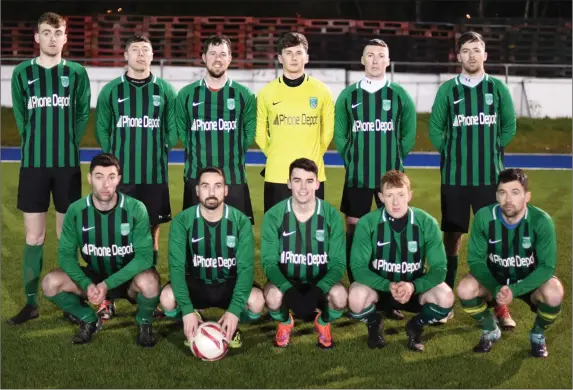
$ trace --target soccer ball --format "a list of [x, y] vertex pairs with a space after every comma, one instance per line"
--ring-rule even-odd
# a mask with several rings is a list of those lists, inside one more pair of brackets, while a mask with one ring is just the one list
[[205, 361], [215, 361], [224, 357], [228, 351], [229, 345], [221, 325], [215, 322], [204, 322], [198, 327], [190, 344], [190, 348], [194, 356]]

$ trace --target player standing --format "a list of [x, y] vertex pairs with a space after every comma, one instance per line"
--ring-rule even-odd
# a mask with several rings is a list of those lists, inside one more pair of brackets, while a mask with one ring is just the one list
[[56, 211], [56, 234], [60, 237], [64, 216], [70, 204], [81, 197], [81, 173], [79, 157], [79, 144], [85, 132], [90, 112], [90, 84], [86, 70], [80, 64], [62, 59], [62, 50], [67, 40], [65, 19], [61, 16], [48, 11], [39, 18], [35, 40], [39, 45], [40, 52], [39, 56], [18, 65], [12, 73], [12, 101], [16, 124], [22, 140], [17, 208], [23, 212], [26, 233], [23, 263], [23, 280], [26, 297], [26, 305], [18, 314], [7, 321], [13, 325], [20, 324], [39, 316], [37, 297], [38, 286], [42, 268], [43, 248], [46, 231], [46, 213], [49, 209], [51, 193]]
[[[261, 237], [261, 261], [263, 270], [269, 281], [263, 290], [271, 318], [280, 321], [275, 338], [275, 345], [279, 347], [287, 347], [294, 324], [293, 316], [288, 313], [290, 308], [293, 312], [296, 318], [313, 321], [318, 334], [318, 348], [329, 349], [334, 346], [331, 333], [331, 323], [342, 316], [347, 302], [347, 291], [340, 282], [345, 272], [344, 231], [342, 219], [338, 211], [331, 205], [315, 196], [319, 186], [317, 165], [309, 159], [301, 158], [290, 163], [288, 187], [291, 191], [291, 197], [276, 204], [264, 216]], [[316, 314], [314, 309], [319, 309], [322, 313]]]
[[[153, 267], [152, 254], [153, 247], [148, 214], [142, 202], [116, 191], [121, 179], [119, 162], [113, 155], [105, 153], [97, 156], [92, 159], [88, 181], [91, 186], [91, 194], [73, 203], [65, 215], [63, 229], [58, 250], [58, 263], [61, 268], [49, 272], [42, 281], [44, 296], [63, 310], [80, 320], [80, 329], [71, 340], [75, 344], [84, 344], [90, 342], [94, 333], [100, 329], [101, 319], [89, 305], [82, 304], [80, 296], [87, 297], [91, 303], [98, 305], [108, 298], [118, 299], [123, 298], [138, 304], [136, 318], [139, 328], [137, 344], [144, 347], [152, 347], [158, 342], [152, 331], [152, 314], [159, 301], [159, 276]], [[88, 267], [81, 267], [77, 259], [78, 250]]]
[[[453, 289], [458, 265], [458, 257], [462, 234], [468, 232], [470, 216], [470, 205], [474, 215], [481, 208], [495, 202], [496, 178], [504, 166], [503, 157], [504, 149], [509, 144], [516, 132], [516, 119], [511, 95], [507, 86], [498, 79], [486, 74], [483, 67], [487, 57], [482, 36], [474, 32], [467, 32], [458, 39], [458, 60], [462, 66], [462, 73], [440, 86], [432, 108], [429, 124], [429, 138], [441, 155], [441, 200], [442, 222], [441, 227], [444, 232], [444, 241], [448, 262], [448, 270], [445, 282]], [[496, 314], [503, 328], [512, 328], [516, 325], [505, 305], [496, 306]], [[448, 318], [454, 316], [452, 311]]]
[[295, 159], [304, 157], [316, 162], [319, 170], [318, 177], [321, 184], [317, 191], [317, 197], [324, 199], [324, 183], [326, 179], [323, 157], [333, 137], [334, 127], [334, 106], [331, 94], [327, 86], [318, 80], [305, 74], [305, 65], [309, 61], [307, 40], [302, 34], [288, 32], [278, 43], [278, 60], [283, 66], [283, 75], [269, 83], [259, 91], [257, 98], [257, 113], [256, 142], [267, 158], [264, 174], [265, 179], [264, 190], [264, 212], [268, 211], [272, 206], [291, 196], [291, 191], [287, 185], [289, 178], [289, 166]]
[[[142, 201], [146, 207], [149, 217], [154, 244], [153, 261], [157, 264], [160, 224], [169, 222], [171, 218], [168, 179], [168, 151], [177, 143], [177, 131], [175, 123], [175, 109], [176, 93], [172, 86], [164, 80], [151, 73], [151, 63], [153, 59], [153, 50], [150, 40], [145, 36], [134, 35], [126, 41], [126, 50], [124, 56], [127, 61], [127, 72], [104, 86], [98, 97], [96, 112], [96, 138], [103, 151], [113, 153], [119, 160], [121, 165], [122, 181], [118, 187], [118, 191]], [[105, 300], [97, 312], [105, 321], [111, 318], [115, 309], [114, 302]]]
[[562, 284], [554, 274], [557, 258], [556, 231], [551, 217], [541, 209], [528, 204], [531, 197], [528, 187], [528, 176], [520, 169], [506, 169], [500, 173], [497, 186], [497, 202], [478, 211], [473, 221], [468, 248], [468, 262], [471, 273], [459, 282], [457, 289], [464, 311], [476, 319], [483, 329], [479, 344], [474, 348], [475, 352], [490, 352], [494, 342], [501, 338], [501, 333], [487, 305], [496, 301], [498, 305], [510, 305], [516, 297], [526, 302], [537, 316], [530, 334], [531, 354], [536, 357], [547, 357], [548, 353], [544, 333], [545, 329], [554, 322], [560, 313], [564, 292]]
[[256, 100], [254, 94], [247, 88], [228, 77], [227, 70], [232, 60], [231, 43], [226, 35], [213, 35], [204, 42], [202, 58], [207, 70], [205, 77], [183, 88], [178, 94], [176, 116], [179, 136], [185, 148], [185, 167], [184, 178], [185, 182], [183, 210], [199, 203], [196, 187], [198, 183], [198, 172], [208, 166], [218, 167], [223, 170], [229, 192], [224, 202], [243, 212], [254, 223], [252, 207], [245, 169], [245, 160], [246, 152], [254, 140], [256, 127]]

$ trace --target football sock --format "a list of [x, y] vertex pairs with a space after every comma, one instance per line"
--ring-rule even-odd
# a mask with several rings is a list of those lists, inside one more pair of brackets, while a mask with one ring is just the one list
[[153, 313], [157, 307], [159, 303], [159, 295], [149, 298], [144, 297], [141, 293], [137, 293], [136, 300], [138, 304], [138, 309], [136, 315], [136, 322], [140, 325], [147, 323], [151, 323], [153, 318]]
[[169, 318], [178, 319], [182, 318], [182, 313], [179, 307], [176, 307], [175, 309], [168, 311], [164, 311], [165, 316]]
[[458, 256], [456, 255], [454, 256], [447, 256], [447, 272], [445, 282], [453, 291], [455, 282], [458, 266]]
[[286, 306], [282, 306], [278, 311], [270, 310], [269, 309], [269, 314], [274, 320], [279, 321], [285, 324], [290, 324], [291, 318], [289, 314], [288, 308]]
[[466, 300], [460, 300], [462, 305], [462, 309], [478, 322], [482, 327], [484, 331], [494, 331], [497, 327], [494, 318], [491, 312], [488, 308], [487, 304], [483, 298], [479, 297], [474, 299]]
[[242, 311], [239, 318], [239, 322], [242, 323], [246, 324], [255, 321], [261, 317], [261, 313], [255, 313], [249, 310], [250, 309], [246, 309]]
[[351, 317], [367, 324], [369, 327], [377, 323], [379, 327], [381, 320], [381, 315], [377, 312], [374, 304], [372, 304], [359, 313], [350, 312]]
[[341, 310], [337, 310], [329, 306], [326, 310], [322, 312], [318, 319], [318, 323], [323, 326], [327, 325], [329, 323], [334, 321], [343, 316], [344, 312]]
[[26, 295], [27, 304], [37, 306], [37, 295], [43, 260], [43, 244], [39, 245], [30, 245], [26, 244], [24, 250], [23, 268], [22, 268], [24, 288]]
[[451, 311], [452, 307], [446, 308], [442, 307], [438, 305], [427, 303], [422, 306], [422, 311], [415, 316], [414, 320], [417, 325], [421, 327], [427, 324], [438, 322], [440, 320], [447, 317], [448, 313]]
[[537, 314], [531, 333], [543, 335], [545, 330], [554, 322], [560, 313], [561, 309], [561, 305], [555, 306], [550, 306], [544, 303], [539, 303], [537, 306]]
[[346, 254], [347, 270], [348, 278], [351, 285], [354, 281], [354, 279], [351, 270], [350, 263], [351, 255], [350, 257], [352, 244], [354, 233], [351, 233], [347, 232], [346, 235]]
[[91, 306], [82, 304], [79, 296], [71, 293], [65, 292], [61, 292], [51, 297], [45, 296], [46, 299], [54, 303], [54, 304], [65, 312], [67, 312], [73, 315], [82, 321], [87, 322], [96, 322], [98, 319], [96, 313]]

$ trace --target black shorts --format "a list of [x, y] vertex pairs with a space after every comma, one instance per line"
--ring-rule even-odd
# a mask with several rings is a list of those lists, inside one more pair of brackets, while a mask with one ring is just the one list
[[169, 187], [167, 183], [162, 184], [121, 184], [117, 186], [117, 191], [141, 201], [146, 206], [150, 221], [150, 225], [154, 226], [171, 221], [171, 213]]
[[[228, 194], [225, 199], [225, 203], [239, 210], [248, 217], [252, 224], [254, 224], [254, 218], [249, 189], [248, 184], [228, 184]], [[183, 210], [193, 206], [199, 203], [196, 191], [197, 179], [190, 179], [185, 182], [183, 198]]]
[[[230, 305], [232, 300], [234, 289], [236, 284], [236, 280], [231, 280], [216, 284], [206, 284], [200, 280], [188, 275], [186, 278], [187, 285], [189, 292], [189, 297], [195, 309], [220, 308], [226, 310]], [[253, 283], [253, 288], [260, 288], [259, 284]]]
[[[310, 290], [312, 286], [315, 286], [312, 284], [308, 283], [304, 283], [296, 284], [292, 282], [295, 287], [299, 293], [305, 296]], [[316, 303], [316, 308], [324, 311], [328, 309], [328, 300], [326, 294], [323, 293], [320, 297], [319, 299]]]
[[[290, 197], [292, 193], [287, 184], [274, 183], [268, 182], [264, 182], [264, 210], [265, 214], [267, 211], [278, 203]], [[316, 197], [324, 200], [324, 182], [321, 182], [319, 188], [316, 192]]]
[[[132, 279], [112, 289], [107, 291], [106, 299], [112, 300], [121, 299], [125, 299], [134, 304], [136, 303], [136, 299], [129, 296], [128, 291], [134, 279]], [[84, 272], [92, 281], [96, 285], [101, 282], [105, 280], [108, 276], [102, 276], [90, 267], [81, 267]]]
[[393, 310], [399, 310], [408, 312], [413, 313], [418, 313], [422, 311], [422, 306], [420, 303], [420, 294], [417, 293], [412, 295], [409, 301], [404, 304], [399, 303], [395, 300], [390, 292], [383, 292], [377, 291], [378, 295], [378, 301], [376, 305], [377, 310], [387, 312]]
[[383, 205], [378, 195], [379, 191], [376, 189], [349, 187], [345, 185], [343, 190], [340, 211], [349, 217], [360, 218], [371, 211], [372, 200], [373, 196], [378, 209]]
[[454, 186], [441, 184], [441, 210], [442, 214], [441, 229], [445, 232], [453, 232], [466, 233], [468, 232], [470, 217], [470, 205], [474, 214], [483, 207], [492, 204], [496, 202], [496, 185], [480, 186]]
[[50, 203], [50, 192], [52, 196], [56, 212], [65, 214], [70, 204], [81, 198], [82, 194], [82, 184], [81, 171], [80, 167], [68, 168], [25, 168], [21, 167], [19, 175], [18, 196], [17, 208], [26, 213], [40, 213], [48, 211]]

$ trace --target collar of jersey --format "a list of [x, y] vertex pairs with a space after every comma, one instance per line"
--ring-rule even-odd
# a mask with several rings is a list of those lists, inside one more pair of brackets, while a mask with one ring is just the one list
[[[224, 207], [224, 211], [222, 219], [228, 219], [229, 213], [229, 208], [227, 204], [225, 204]], [[196, 208], [196, 219], [203, 219], [203, 217], [200, 211], [200, 205], [197, 205]]]
[[[139, 88], [147, 86], [150, 83], [145, 83], [147, 84], [139, 85], [130, 84], [137, 88]], [[156, 83], [157, 79], [157, 76], [155, 75], [154, 74], [151, 80], [151, 83]], [[121, 75], [121, 80], [122, 82], [126, 82], [127, 81], [125, 77], [126, 73], [125, 73]]]
[[[227, 86], [231, 87], [233, 82], [231, 78], [227, 75], [227, 79], [224, 85], [217, 91], [221, 90]], [[200, 85], [206, 87], [204, 88], [209, 88], [204, 77], [200, 80]]]
[[[118, 195], [118, 200], [114, 208], [118, 206], [122, 209], [124, 207], [125, 197], [122, 193], [118, 192], [116, 192]], [[90, 194], [86, 196], [86, 205], [89, 207], [93, 207], [99, 212], [93, 203], [92, 197], [93, 195], [91, 192]]]
[[[37, 63], [37, 57], [35, 57], [31, 60], [31, 64], [34, 65], [36, 65], [44, 69], [51, 69], [54, 67], [50, 68], [46, 68], [43, 66]], [[54, 66], [66, 65], [66, 60], [62, 58], [58, 65], [56, 65]]]
[[[319, 215], [320, 215], [322, 208], [322, 203], [321, 199], [317, 198], [314, 199], [316, 199], [315, 210], [314, 214]], [[287, 212], [291, 212], [293, 211], [292, 206], [292, 197], [293, 196], [289, 197], [286, 204]]]
[[[528, 206], [526, 206], [526, 211], [524, 217], [520, 220], [514, 224], [510, 225], [501, 217], [501, 209], [497, 203], [493, 208], [492, 211], [494, 221], [499, 219], [508, 229], [512, 229], [518, 226], [523, 220], [527, 220], [528, 216]], [[498, 219], [498, 215], [499, 213], [499, 217]]]
[[473, 87], [469, 87], [463, 84], [462, 85], [461, 79], [462, 75], [460, 73], [459, 75], [455, 77], [455, 81], [456, 85], [461, 86], [465, 86], [469, 88], [474, 88], [476, 87], [485, 81], [487, 81], [489, 80], [489, 76], [488, 74], [484, 72], [484, 74], [483, 78], [480, 83], [477, 84]]
[[[381, 214], [381, 218], [382, 222], [388, 222], [389, 215], [384, 207], [382, 210]], [[414, 212], [412, 208], [410, 207], [408, 207], [409, 219], [409, 223], [413, 225], [414, 223]], [[388, 214], [388, 218], [387, 216]]]
[[374, 93], [378, 92], [382, 89], [390, 86], [391, 82], [386, 76], [386, 79], [383, 86], [379, 89], [373, 92], [370, 92], [361, 87], [361, 83], [367, 78], [365, 77], [359, 81], [355, 84], [355, 89], [362, 89], [369, 93]]

